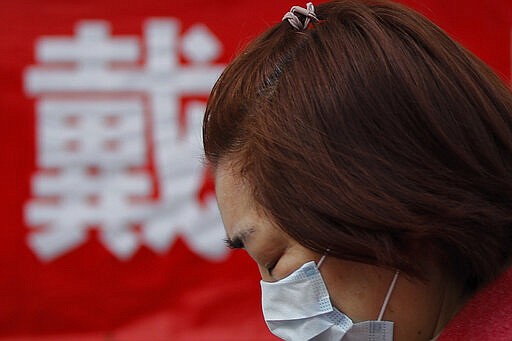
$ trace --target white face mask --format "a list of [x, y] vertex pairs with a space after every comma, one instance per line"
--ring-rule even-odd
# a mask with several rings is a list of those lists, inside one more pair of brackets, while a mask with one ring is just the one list
[[322, 277], [318, 269], [324, 259], [324, 255], [317, 266], [314, 261], [308, 262], [285, 278], [275, 282], [269, 282], [261, 281], [263, 314], [267, 325], [273, 334], [285, 340], [292, 341], [304, 340], [327, 341], [393, 341], [393, 322], [381, 320], [398, 275], [398, 271], [396, 272], [385, 299], [377, 320], [354, 323], [349, 317], [332, 306], [328, 292]]

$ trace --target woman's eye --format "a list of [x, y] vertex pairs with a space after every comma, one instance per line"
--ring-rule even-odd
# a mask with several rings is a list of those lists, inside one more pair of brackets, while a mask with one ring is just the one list
[[241, 238], [237, 237], [236, 237], [232, 239], [228, 238], [224, 239], [224, 241], [227, 247], [231, 249], [242, 249], [245, 247], [244, 243]]

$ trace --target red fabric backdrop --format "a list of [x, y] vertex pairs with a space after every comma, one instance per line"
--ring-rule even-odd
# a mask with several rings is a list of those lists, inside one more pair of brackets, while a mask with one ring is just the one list
[[[103, 0], [69, 1], [5, 0], [0, 13], [0, 170], [2, 227], [0, 255], [0, 340], [271, 340], [260, 311], [259, 278], [256, 268], [243, 253], [229, 253], [222, 245], [223, 232], [214, 203], [211, 180], [200, 166], [200, 117], [208, 91], [221, 69], [246, 42], [282, 16], [293, 5], [305, 5], [291, 1], [207, 1]], [[403, 0], [429, 17], [489, 64], [506, 80], [510, 80], [511, 60], [512, 3], [508, 0], [481, 1]]]

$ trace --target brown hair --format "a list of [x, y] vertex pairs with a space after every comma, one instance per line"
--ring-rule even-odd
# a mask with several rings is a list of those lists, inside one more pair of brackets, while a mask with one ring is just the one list
[[204, 121], [204, 144], [207, 160], [215, 167], [225, 160], [237, 160], [242, 175], [251, 186], [255, 200], [274, 220], [279, 227], [307, 248], [345, 259], [399, 269], [421, 279], [424, 265], [433, 262], [455, 279], [466, 282], [473, 289], [498, 275], [510, 261], [512, 249], [512, 96], [510, 90], [488, 67], [423, 16], [398, 4], [378, 1], [367, 2], [347, 0], [320, 4], [315, 10], [320, 21], [301, 31], [294, 29], [287, 21], [276, 24], [249, 45], [226, 69], [216, 84], [210, 96]]

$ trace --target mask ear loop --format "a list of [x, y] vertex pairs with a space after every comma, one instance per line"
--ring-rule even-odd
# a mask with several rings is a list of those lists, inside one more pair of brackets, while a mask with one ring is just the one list
[[330, 250], [331, 249], [326, 249], [325, 253], [322, 256], [318, 262], [317, 267], [317, 269], [321, 269], [320, 268], [324, 261], [327, 255]]
[[326, 254], [324, 254], [320, 259], [318, 262], [317, 267], [317, 269], [319, 269], [323, 263], [326, 257]]
[[379, 314], [377, 320], [377, 321], [381, 321], [388, 304], [390, 298], [395, 286], [400, 270], [396, 270], [396, 271], [393, 278], [385, 298]]

